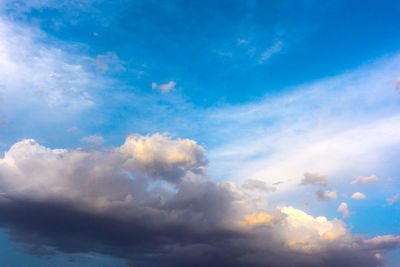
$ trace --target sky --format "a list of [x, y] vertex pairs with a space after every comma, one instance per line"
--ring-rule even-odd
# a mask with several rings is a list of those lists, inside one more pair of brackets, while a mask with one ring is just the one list
[[400, 40], [398, 36], [400, 5], [398, 1], [265, 1], [150, 1], [116, 0], [112, 1], [0, 0], [0, 247], [0, 266], [145, 266], [400, 266], [400, 85]]

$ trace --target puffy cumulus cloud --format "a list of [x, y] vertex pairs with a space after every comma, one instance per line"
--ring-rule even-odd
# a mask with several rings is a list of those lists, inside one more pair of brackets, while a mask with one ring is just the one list
[[163, 84], [158, 84], [154, 82], [152, 84], [152, 89], [154, 90], [158, 90], [162, 92], [163, 93], [167, 93], [175, 89], [176, 83], [177, 82], [171, 81], [170, 82]]
[[301, 184], [299, 185], [314, 185], [327, 186], [328, 184], [328, 179], [327, 175], [318, 173], [310, 173], [308, 172], [304, 174], [304, 178], [301, 180]]
[[347, 218], [350, 214], [350, 212], [349, 212], [347, 203], [343, 202], [339, 205], [339, 206], [337, 210], [338, 211], [342, 213], [343, 218]]
[[365, 199], [366, 197], [366, 195], [360, 192], [355, 192], [352, 196], [353, 199]]
[[370, 183], [375, 181], [379, 181], [379, 179], [376, 175], [373, 175], [369, 176], [357, 176], [357, 178], [350, 183], [353, 184], [358, 185], [361, 184]]
[[185, 175], [188, 170], [197, 174], [202, 174], [207, 161], [204, 155], [204, 149], [193, 140], [183, 139], [172, 140], [167, 135], [158, 133], [151, 136], [129, 135], [124, 144], [119, 148], [119, 152], [125, 157], [124, 167], [133, 171], [140, 171], [153, 178], [162, 177], [167, 180], [173, 182], [177, 182]]
[[317, 200], [320, 201], [325, 202], [329, 201], [333, 199], [336, 199], [337, 197], [336, 191], [331, 191], [319, 189], [319, 190], [316, 191]]
[[241, 186], [245, 189], [250, 190], [256, 190], [266, 192], [272, 192], [276, 191], [276, 187], [268, 186], [264, 181], [255, 179], [249, 179]]
[[383, 262], [382, 254], [398, 246], [400, 237], [392, 236], [381, 236], [371, 239], [350, 233], [340, 219], [328, 220], [325, 216], [315, 217], [291, 206], [272, 207], [259, 203], [234, 182], [214, 182], [205, 175], [204, 150], [193, 141], [185, 139], [173, 139], [168, 135], [156, 134], [150, 136], [130, 135], [120, 147], [96, 147], [72, 149], [53, 149], [45, 147], [30, 139], [21, 141], [13, 145], [0, 160], [0, 226], [8, 228], [12, 240], [32, 247], [32, 253], [43, 254], [46, 248], [56, 251], [75, 253], [97, 252], [127, 259], [133, 266], [339, 266], [377, 266]]
[[337, 219], [330, 221], [328, 221], [326, 217], [320, 216], [315, 218], [300, 210], [290, 207], [285, 207], [280, 210], [287, 215], [288, 231], [287, 236], [288, 240], [287, 242], [289, 246], [297, 250], [304, 251], [308, 251], [317, 250], [320, 245], [321, 247], [321, 241], [333, 241], [346, 236], [348, 233], [343, 222]]

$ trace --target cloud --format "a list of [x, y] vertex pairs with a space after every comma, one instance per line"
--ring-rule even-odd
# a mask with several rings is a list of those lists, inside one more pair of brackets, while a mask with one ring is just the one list
[[336, 191], [331, 191], [319, 189], [319, 190], [316, 191], [317, 200], [322, 202], [326, 202], [332, 200], [332, 199], [336, 199], [337, 197]]
[[240, 45], [248, 45], [249, 41], [247, 40], [238, 38], [237, 40], [237, 44]]
[[[387, 60], [382, 60], [347, 73], [294, 87], [284, 93], [265, 96], [259, 101], [238, 105], [232, 105], [213, 110], [198, 118], [202, 118], [200, 125], [208, 125], [205, 132], [214, 143], [210, 147], [209, 157], [212, 162], [211, 171], [216, 175], [243, 182], [250, 176], [271, 183], [291, 178], [291, 181], [286, 182], [279, 189], [288, 193], [299, 184], [304, 173], [310, 171], [328, 174], [330, 181], [339, 182], [358, 172], [378, 172], [388, 162], [385, 158], [394, 153], [399, 156], [392, 148], [400, 143], [400, 108], [398, 104], [399, 95], [392, 87], [388, 87], [388, 81], [393, 81], [393, 77], [397, 77], [400, 70], [399, 54]], [[198, 126], [197, 131], [204, 131]]]
[[262, 53], [259, 60], [259, 64], [261, 64], [263, 63], [275, 54], [281, 51], [283, 45], [282, 41], [277, 41], [274, 45], [270, 47]]
[[78, 127], [77, 126], [73, 126], [69, 128], [68, 127], [67, 132], [74, 132], [78, 131]]
[[118, 149], [125, 160], [124, 167], [133, 171], [140, 171], [153, 178], [162, 177], [171, 182], [177, 182], [189, 171], [198, 174], [202, 174], [208, 162], [204, 156], [204, 149], [193, 140], [183, 139], [171, 140], [169, 136], [165, 134], [157, 134], [150, 136], [132, 135], [128, 136], [124, 144]]
[[[71, 253], [84, 253], [95, 252], [127, 259], [132, 265], [149, 266], [357, 266], [377, 266], [383, 262], [381, 254], [398, 247], [399, 236], [382, 236], [371, 239], [350, 233], [343, 222], [337, 219], [329, 220], [324, 216], [314, 217], [291, 206], [274, 207], [259, 203], [233, 182], [215, 182], [205, 174], [206, 160], [203, 154], [205, 150], [190, 139], [174, 139], [164, 133], [145, 136], [131, 134], [121, 146], [71, 149], [52, 149], [42, 146], [31, 139], [23, 140], [13, 145], [0, 160], [0, 225], [8, 228], [12, 241], [29, 246], [38, 254], [49, 253], [40, 247]], [[178, 174], [176, 178], [172, 178], [171, 171]]]
[[276, 191], [276, 187], [269, 186], [263, 181], [255, 179], [248, 179], [246, 183], [242, 185], [243, 188], [249, 190], [257, 190], [265, 192], [272, 192]]
[[308, 172], [304, 174], [304, 178], [301, 181], [300, 185], [312, 185], [327, 186], [328, 184], [328, 179], [327, 175], [318, 173], [308, 173]]
[[343, 218], [347, 218], [348, 217], [350, 213], [349, 212], [347, 203], [343, 202], [339, 205], [339, 206], [337, 210], [338, 211], [342, 213], [343, 214]]
[[379, 179], [376, 175], [372, 175], [370, 176], [357, 176], [357, 178], [351, 182], [351, 184], [355, 184], [357, 185], [361, 184], [370, 183], [375, 181], [379, 181]]
[[156, 85], [158, 84], [154, 82], [152, 84], [152, 89], [154, 90], [158, 90], [162, 92], [163, 93], [167, 93], [175, 89], [176, 82], [172, 81], [169, 82], [165, 84]]
[[118, 57], [115, 52], [108, 52], [105, 54], [101, 54], [97, 55], [94, 64], [98, 72], [103, 73], [111, 71], [126, 71], [126, 69], [121, 61]]
[[45, 40], [47, 36], [39, 30], [34, 28], [22, 27], [10, 21], [0, 18], [0, 76], [1, 84], [4, 89], [1, 93], [6, 102], [7, 106], [10, 106], [10, 110], [15, 110], [16, 107], [28, 109], [33, 109], [32, 106], [39, 109], [42, 109], [50, 107], [55, 108], [81, 109], [93, 105], [93, 100], [89, 92], [92, 87], [102, 88], [100, 79], [96, 80], [91, 72], [86, 69], [85, 62], [88, 62], [87, 58], [69, 54], [60, 49], [47, 44], [38, 40]]
[[362, 193], [358, 192], [355, 192], [352, 196], [353, 199], [365, 199], [366, 197], [366, 195]]
[[391, 198], [388, 198], [387, 201], [389, 204], [390, 205], [394, 204], [395, 203], [399, 200], [400, 200], [400, 194], [397, 194]]
[[104, 138], [102, 136], [96, 135], [92, 135], [88, 136], [85, 136], [81, 138], [81, 141], [87, 143], [91, 143], [96, 145], [100, 145], [104, 142]]

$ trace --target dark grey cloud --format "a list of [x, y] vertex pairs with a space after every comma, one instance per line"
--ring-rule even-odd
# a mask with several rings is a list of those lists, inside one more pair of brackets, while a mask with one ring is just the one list
[[[168, 136], [156, 134], [151, 136], [130, 136], [121, 147], [81, 149], [70, 150], [50, 149], [39, 145], [33, 140], [24, 140], [14, 145], [0, 161], [0, 226], [8, 230], [11, 240], [29, 248], [31, 253], [49, 257], [55, 250], [70, 253], [83, 253], [96, 252], [126, 259], [130, 266], [365, 266], [377, 266], [383, 262], [381, 254], [398, 246], [400, 242], [400, 237], [387, 235], [369, 239], [365, 237], [350, 234], [343, 222], [337, 219], [328, 220], [324, 217], [315, 218], [293, 207], [277, 207], [261, 206], [233, 182], [214, 182], [205, 175], [206, 161], [203, 154], [203, 149], [192, 140], [172, 139]], [[175, 178], [171, 177], [173, 170], [180, 170]]]

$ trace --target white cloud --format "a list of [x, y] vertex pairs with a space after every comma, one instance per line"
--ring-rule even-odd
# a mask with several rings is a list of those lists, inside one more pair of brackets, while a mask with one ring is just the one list
[[329, 174], [331, 184], [340, 181], [356, 172], [377, 171], [386, 164], [384, 159], [393, 146], [400, 143], [400, 109], [398, 103], [400, 96], [393, 88], [386, 85], [397, 78], [400, 70], [399, 55], [390, 60], [381, 62], [346, 74], [293, 88], [290, 93], [266, 97], [261, 102], [227, 107], [210, 112], [206, 121], [201, 124], [207, 124], [217, 145], [211, 147], [210, 156], [213, 163], [210, 170], [216, 175], [242, 181], [248, 177], [254, 177], [272, 184], [278, 181], [286, 181], [278, 190], [291, 190], [301, 183], [304, 173], [310, 171]]
[[272, 192], [276, 191], [276, 187], [269, 186], [263, 181], [255, 179], [249, 179], [241, 186], [245, 189], [250, 190], [257, 190], [265, 192]]
[[78, 131], [78, 127], [77, 126], [73, 126], [69, 128], [68, 127], [67, 132], [74, 132]]
[[372, 175], [370, 176], [357, 176], [357, 178], [350, 183], [353, 184], [357, 184], [355, 185], [369, 183], [376, 181], [379, 181], [379, 179], [376, 175]]
[[347, 203], [343, 202], [339, 205], [339, 206], [337, 210], [338, 211], [342, 213], [343, 214], [343, 218], [347, 218], [348, 217], [350, 213], [349, 212]]
[[104, 142], [104, 138], [102, 136], [96, 135], [92, 135], [88, 136], [85, 136], [81, 138], [81, 141], [87, 143], [91, 143], [96, 145], [100, 145]]
[[275, 54], [281, 51], [283, 45], [282, 41], [277, 41], [274, 45], [270, 47], [262, 53], [259, 60], [259, 64], [261, 64], [263, 63]]
[[154, 178], [161, 176], [167, 177], [170, 180], [179, 180], [186, 171], [191, 170], [198, 173], [202, 173], [207, 163], [206, 159], [204, 157], [204, 149], [195, 142], [195, 141], [187, 139], [179, 139], [173, 140], [166, 134], [159, 134], [157, 133], [150, 136], [143, 136], [135, 134], [128, 136], [124, 144], [119, 149], [119, 150], [125, 158], [124, 167], [131, 170], [139, 170]]
[[400, 200], [400, 194], [398, 194], [394, 195], [392, 198], [388, 198], [387, 201], [389, 204], [390, 205], [394, 204], [395, 203]]
[[152, 85], [152, 89], [154, 90], [158, 90], [162, 92], [163, 93], [167, 93], [175, 89], [176, 83], [177, 82], [171, 81], [165, 84], [162, 84], [158, 85], [157, 83], [153, 82]]
[[249, 42], [247, 40], [243, 39], [239, 39], [241, 38], [237, 39], [237, 44], [240, 45], [247, 45]]
[[317, 200], [320, 201], [326, 202], [332, 200], [332, 199], [336, 199], [337, 197], [336, 191], [331, 191], [319, 189], [319, 190], [316, 191]]
[[348, 232], [343, 222], [337, 219], [330, 221], [325, 216], [320, 216], [315, 218], [301, 210], [290, 207], [285, 207], [280, 210], [287, 215], [288, 229], [287, 235], [288, 239], [287, 243], [291, 247], [297, 250], [303, 251], [318, 250], [323, 242], [324, 241], [334, 241], [348, 235]]
[[43, 32], [33, 28], [22, 27], [13, 23], [0, 18], [0, 78], [3, 89], [1, 93], [10, 109], [15, 109], [15, 107], [22, 107], [32, 109], [32, 104], [35, 108], [42, 109], [47, 106], [52, 107], [65, 107], [70, 109], [75, 109], [84, 108], [92, 105], [93, 101], [88, 90], [97, 86], [100, 88], [101, 81], [97, 82], [86, 69], [82, 62], [88, 62], [88, 58], [71, 55], [64, 52], [60, 49], [46, 44], [42, 41], [48, 38]]
[[301, 181], [300, 185], [314, 185], [327, 186], [328, 184], [328, 179], [327, 175], [319, 173], [310, 173], [308, 172], [304, 174], [304, 178]]
[[98, 72], [103, 73], [111, 71], [126, 71], [125, 67], [124, 67], [122, 62], [118, 57], [115, 52], [108, 52], [106, 53], [97, 55], [94, 64]]
[[366, 197], [366, 195], [362, 193], [358, 192], [355, 192], [352, 196], [353, 199], [365, 199]]

